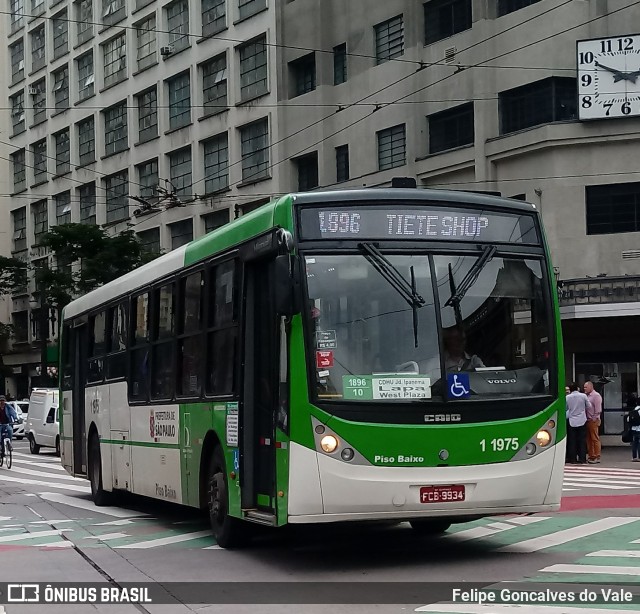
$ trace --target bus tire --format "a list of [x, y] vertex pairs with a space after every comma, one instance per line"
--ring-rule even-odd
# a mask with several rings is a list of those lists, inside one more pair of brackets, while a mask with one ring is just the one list
[[90, 438], [88, 451], [89, 467], [89, 475], [92, 499], [96, 506], [105, 506], [110, 504], [112, 499], [112, 493], [104, 490], [103, 485], [101, 462], [101, 456], [99, 440], [95, 432]]
[[210, 523], [214, 536], [219, 546], [228, 549], [240, 547], [247, 542], [247, 527], [243, 527], [243, 522], [237, 518], [231, 517], [228, 513], [228, 486], [224, 456], [221, 448], [217, 445], [213, 452], [210, 462], [207, 481], [207, 506]]
[[419, 520], [413, 520], [409, 522], [414, 532], [420, 535], [437, 535], [445, 533], [450, 527], [451, 523], [445, 520], [441, 520], [435, 519], [431, 520], [427, 519], [423, 519]]
[[41, 446], [36, 443], [35, 438], [33, 434], [29, 434], [29, 442], [30, 450], [31, 454], [32, 454], [36, 455], [40, 453]]

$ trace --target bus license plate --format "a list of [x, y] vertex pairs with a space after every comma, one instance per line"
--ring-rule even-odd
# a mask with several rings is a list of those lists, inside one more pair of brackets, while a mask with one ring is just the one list
[[465, 499], [465, 485], [448, 485], [446, 486], [426, 486], [420, 488], [420, 499], [421, 503], [438, 503], [464, 501]]

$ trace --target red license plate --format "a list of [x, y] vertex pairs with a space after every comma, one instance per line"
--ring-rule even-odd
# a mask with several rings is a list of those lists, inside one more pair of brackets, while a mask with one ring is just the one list
[[457, 502], [465, 500], [465, 485], [447, 485], [445, 486], [426, 486], [420, 488], [420, 502], [425, 504], [432, 503], [436, 503]]

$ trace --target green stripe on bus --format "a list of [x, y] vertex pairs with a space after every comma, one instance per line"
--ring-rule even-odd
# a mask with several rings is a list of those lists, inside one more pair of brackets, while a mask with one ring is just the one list
[[102, 439], [101, 437], [100, 442], [102, 443], [114, 445], [125, 445], [143, 447], [152, 447], [172, 449], [180, 449], [181, 446], [178, 444], [172, 444], [149, 442], [143, 442], [124, 440], [120, 440]]

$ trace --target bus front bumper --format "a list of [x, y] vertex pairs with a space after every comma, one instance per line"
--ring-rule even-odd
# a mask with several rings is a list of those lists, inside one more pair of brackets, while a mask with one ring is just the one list
[[[482, 516], [515, 513], [551, 512], [559, 510], [565, 457], [565, 446], [563, 442], [529, 459], [498, 464], [432, 468], [412, 467], [389, 467], [354, 465], [321, 454], [292, 442], [289, 475], [288, 522], [295, 523], [332, 522], [356, 520], [405, 520], [414, 518]], [[465, 486], [465, 500], [445, 503], [421, 503], [420, 491], [421, 487], [453, 484]]]

